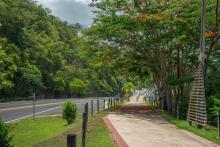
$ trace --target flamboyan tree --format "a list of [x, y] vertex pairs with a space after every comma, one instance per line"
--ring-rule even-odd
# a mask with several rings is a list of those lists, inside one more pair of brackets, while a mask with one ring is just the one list
[[[147, 0], [104, 0], [100, 1], [97, 1], [90, 5], [96, 8], [96, 17], [93, 26], [88, 30], [87, 35], [90, 36], [95, 36], [101, 42], [105, 42], [112, 48], [117, 48], [119, 53], [115, 60], [118, 60], [117, 64], [122, 65], [122, 68], [126, 68], [128, 72], [135, 72], [140, 75], [150, 76], [153, 81], [158, 92], [162, 108], [171, 112], [175, 112], [177, 105], [181, 103], [182, 104], [188, 99], [193, 79], [193, 75], [195, 68], [198, 63], [200, 30], [200, 24], [201, 2], [198, 0], [188, 0], [180, 1], [176, 0], [172, 1], [162, 0], [163, 1]], [[216, 23], [218, 27], [218, 12], [217, 2], [213, 0], [207, 0], [207, 28], [209, 28], [206, 34], [208, 46], [207, 51], [208, 53], [217, 49], [217, 32]], [[207, 56], [207, 61], [209, 60], [209, 56]]]

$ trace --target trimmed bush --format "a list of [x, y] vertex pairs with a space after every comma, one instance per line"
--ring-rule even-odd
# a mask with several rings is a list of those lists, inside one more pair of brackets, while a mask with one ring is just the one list
[[13, 147], [12, 143], [11, 145], [12, 138], [13, 137], [9, 135], [9, 132], [11, 128], [2, 121], [0, 117], [0, 147]]
[[63, 118], [66, 119], [67, 123], [70, 124], [74, 122], [77, 116], [77, 105], [74, 103], [70, 102], [66, 102], [65, 104], [64, 102], [63, 114]]

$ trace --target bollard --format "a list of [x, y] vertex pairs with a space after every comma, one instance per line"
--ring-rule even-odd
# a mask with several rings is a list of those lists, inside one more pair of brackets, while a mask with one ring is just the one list
[[177, 114], [176, 115], [178, 121], [179, 119], [179, 107], [177, 105]]
[[97, 100], [97, 113], [99, 113], [99, 100]]
[[91, 114], [93, 117], [93, 100], [91, 100]]
[[86, 143], [86, 135], [87, 125], [86, 116], [87, 118], [85, 111], [83, 114], [82, 130], [82, 147], [85, 147]]
[[218, 111], [218, 137], [220, 137], [220, 111]]
[[68, 134], [67, 137], [67, 147], [76, 147], [76, 145], [77, 135], [75, 134]]
[[33, 118], [35, 121], [35, 105], [36, 97], [35, 93], [33, 93]]
[[103, 105], [103, 110], [105, 110], [105, 98], [103, 101], [104, 104]]

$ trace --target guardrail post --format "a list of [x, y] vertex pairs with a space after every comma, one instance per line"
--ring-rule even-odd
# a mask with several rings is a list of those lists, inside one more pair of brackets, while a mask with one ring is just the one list
[[220, 137], [220, 111], [218, 111], [218, 137]]
[[93, 117], [93, 100], [91, 100], [91, 114]]
[[82, 129], [82, 147], [85, 147], [86, 143], [86, 131], [87, 127], [87, 123], [86, 116], [87, 118], [86, 114], [87, 115], [84, 111], [83, 116]]
[[97, 113], [99, 113], [99, 99], [97, 99]]
[[67, 137], [67, 147], [76, 147], [76, 145], [77, 135], [75, 134], [68, 134]]
[[104, 105], [103, 106], [103, 110], [105, 110], [105, 98], [103, 101]]

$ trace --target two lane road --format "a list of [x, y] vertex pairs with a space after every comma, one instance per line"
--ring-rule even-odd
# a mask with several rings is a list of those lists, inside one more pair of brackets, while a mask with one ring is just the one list
[[[37, 100], [35, 106], [35, 112], [36, 116], [55, 115], [60, 115], [62, 114], [63, 104], [68, 101], [70, 101], [76, 103], [78, 107], [78, 112], [83, 112], [84, 110], [84, 106], [87, 102], [89, 105], [89, 112], [91, 109], [91, 100], [93, 100], [93, 108], [95, 112], [97, 108], [97, 98], [74, 98], [72, 99], [51, 99], [41, 100]], [[20, 102], [14, 102], [0, 103], [0, 117], [7, 123], [14, 122], [28, 117], [32, 117], [33, 115], [33, 102], [31, 101], [22, 101]], [[102, 110], [104, 105], [104, 98], [98, 98], [99, 100], [99, 106], [100, 110]]]

